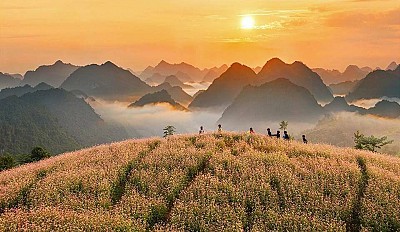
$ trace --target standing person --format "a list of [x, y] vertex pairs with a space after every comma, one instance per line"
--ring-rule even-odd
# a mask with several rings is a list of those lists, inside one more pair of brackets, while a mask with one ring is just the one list
[[201, 126], [199, 131], [199, 135], [204, 134], [204, 131], [203, 126]]
[[284, 131], [283, 139], [287, 140], [291, 139], [290, 138], [287, 131]]
[[274, 136], [279, 139], [280, 139], [280, 132], [279, 129], [275, 135], [271, 135]]
[[302, 137], [303, 143], [307, 144], [308, 142], [308, 140], [307, 140], [305, 135], [303, 133]]
[[249, 130], [250, 134], [255, 134], [254, 130], [252, 129], [254, 128], [250, 128], [250, 132]]
[[218, 132], [221, 133], [222, 131], [222, 127], [220, 123], [218, 126]]
[[267, 128], [267, 133], [269, 137], [272, 137], [272, 134], [270, 128]]

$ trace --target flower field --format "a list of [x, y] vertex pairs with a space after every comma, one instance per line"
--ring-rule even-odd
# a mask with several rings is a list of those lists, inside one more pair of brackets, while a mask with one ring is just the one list
[[322, 145], [283, 141], [263, 136], [232, 133], [188, 135], [173, 136], [166, 139], [157, 138], [142, 140], [132, 140], [99, 146], [61, 155], [36, 163], [32, 163], [0, 173], [0, 231], [300, 231], [400, 231], [400, 159], [386, 155]]

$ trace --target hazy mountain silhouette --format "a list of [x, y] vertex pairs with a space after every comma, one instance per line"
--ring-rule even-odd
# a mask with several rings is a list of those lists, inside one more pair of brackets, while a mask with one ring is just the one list
[[357, 112], [361, 114], [365, 113], [366, 109], [352, 105], [349, 105], [346, 101], [344, 97], [335, 97], [333, 101], [323, 107], [325, 111], [325, 112], [329, 113], [342, 112]]
[[317, 68], [311, 69], [318, 74], [327, 85], [340, 83], [342, 82], [351, 81], [355, 81], [363, 79], [366, 75], [372, 71], [374, 71], [369, 67], [365, 67], [359, 68], [358, 66], [354, 65], [350, 65], [345, 69], [346, 70], [342, 73], [337, 70], [329, 70], [321, 68]]
[[217, 78], [229, 68], [226, 64], [225, 64], [220, 67], [216, 67], [209, 69], [207, 73], [205, 75], [202, 81], [205, 82], [211, 82], [215, 80]]
[[253, 67], [253, 71], [258, 74], [262, 69], [262, 67], [258, 66], [254, 68]]
[[319, 119], [323, 114], [323, 110], [311, 93], [305, 88], [294, 84], [286, 79], [280, 78], [269, 82], [268, 82], [260, 86], [246, 86], [228, 108], [224, 112], [218, 123], [221, 123], [231, 125], [239, 124], [252, 125], [268, 121], [277, 121], [288, 120], [294, 122], [311, 122]]
[[8, 152], [12, 154], [19, 154], [28, 153], [36, 146], [42, 146], [44, 147], [53, 153], [60, 153], [66, 151], [77, 149], [81, 147], [74, 138], [68, 134], [64, 128], [59, 124], [58, 119], [51, 114], [45, 107], [28, 102], [15, 96], [12, 96], [7, 98], [0, 100], [0, 151], [3, 153]]
[[149, 66], [149, 67], [144, 70], [141, 74], [141, 78], [143, 79], [152, 78], [155, 82], [156, 80], [152, 76], [157, 73], [165, 77], [167, 76], [174, 75], [184, 82], [188, 82], [192, 81], [201, 82], [205, 74], [203, 71], [198, 68], [191, 65], [183, 62], [178, 64], [171, 64], [163, 60], [161, 62], [154, 67]]
[[386, 70], [395, 70], [399, 65], [395, 62], [394, 61], [392, 62], [387, 66]]
[[154, 105], [160, 103], [166, 103], [170, 105], [173, 109], [179, 110], [186, 111], [187, 109], [175, 101], [168, 92], [164, 89], [163, 90], [156, 92], [147, 94], [135, 102], [128, 106], [131, 107], [142, 107], [146, 105]]
[[127, 70], [124, 70], [109, 61], [101, 65], [94, 64], [82, 67], [78, 69], [69, 76], [61, 86], [61, 88], [68, 90], [80, 90], [89, 95], [95, 97], [97, 97], [108, 100], [129, 100], [137, 97], [149, 92], [152, 89], [144, 82]]
[[92, 107], [82, 99], [67, 91], [62, 89], [51, 89], [47, 90], [43, 90], [25, 94], [20, 99], [35, 105], [41, 105], [57, 119], [59, 123], [80, 145], [87, 146], [126, 139], [127, 135], [126, 131], [122, 128], [111, 126], [104, 122], [98, 114], [96, 114]]
[[24, 94], [34, 92], [40, 90], [45, 90], [52, 89], [53, 87], [43, 82], [41, 84], [40, 82], [37, 86], [33, 87], [29, 85], [20, 86], [12, 88], [6, 88], [0, 91], [0, 99], [2, 99], [6, 98], [10, 96], [19, 96], [17, 97], [24, 95]]
[[177, 77], [175, 75], [171, 75], [166, 77], [163, 83], [168, 83], [172, 86], [178, 86], [182, 88], [185, 88], [189, 89], [194, 87], [193, 86], [185, 84]]
[[366, 113], [379, 116], [381, 117], [392, 118], [399, 118], [400, 116], [400, 105], [396, 102], [392, 102], [385, 100], [383, 100], [379, 102], [373, 107], [368, 109]]
[[0, 73], [0, 90], [6, 88], [14, 87], [18, 85], [20, 81], [20, 80], [8, 74], [3, 74], [1, 71]]
[[222, 111], [228, 106], [232, 103], [235, 98], [241, 91], [244, 86], [254, 83], [256, 76], [255, 72], [250, 68], [244, 65], [237, 63], [233, 63], [221, 76], [214, 80], [207, 90], [197, 95], [189, 106], [189, 108], [194, 109], [198, 109], [203, 108], [213, 109], [218, 111]]
[[200, 94], [206, 91], [207, 90], [201, 90], [197, 91], [193, 96], [193, 100], [195, 98]]
[[27, 71], [24, 76], [24, 78], [21, 83], [21, 85], [30, 84], [28, 85], [34, 86], [42, 82], [44, 82], [54, 87], [58, 87], [66, 80], [69, 75], [80, 67], [70, 64], [66, 64], [59, 60], [51, 65], [47, 65], [39, 66], [36, 70], [32, 71]]
[[9, 75], [17, 79], [22, 80], [23, 78], [24, 77], [20, 74], [16, 73], [14, 74], [6, 73], [4, 74]]
[[257, 80], [258, 84], [262, 84], [276, 79], [283, 78], [290, 80], [294, 84], [304, 87], [310, 91], [314, 96], [317, 101], [325, 102], [329, 102], [333, 100], [333, 97], [327, 86], [324, 84], [321, 78], [318, 74], [314, 72], [301, 62], [297, 61], [291, 64], [287, 64], [277, 58], [273, 58], [266, 63], [262, 69], [257, 75]]
[[322, 79], [325, 84], [330, 85], [328, 84], [338, 83], [342, 82], [342, 74], [341, 72], [335, 69], [331, 70], [320, 68], [313, 68], [312, 71], [316, 72]]
[[172, 98], [172, 99], [181, 104], [186, 106], [193, 100], [192, 96], [191, 96], [184, 91], [181, 87], [177, 86], [170, 86], [172, 85], [168, 83], [164, 83], [152, 88], [152, 93], [157, 92], [162, 90], [166, 90]]
[[337, 84], [332, 84], [328, 86], [331, 91], [334, 95], [346, 95], [352, 91], [355, 87], [357, 85], [358, 81], [344, 81], [346, 82], [341, 82]]
[[352, 92], [351, 92], [346, 96], [346, 100], [350, 102], [361, 99], [372, 99], [386, 97], [393, 97], [400, 98], [400, 67], [397, 67], [397, 69], [393, 71], [391, 70], [383, 71], [385, 70], [377, 70], [370, 73], [363, 79], [359, 82]]

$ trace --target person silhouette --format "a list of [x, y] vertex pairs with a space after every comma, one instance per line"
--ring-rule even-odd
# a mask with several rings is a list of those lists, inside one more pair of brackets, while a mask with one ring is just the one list
[[252, 129], [254, 128], [250, 128], [250, 132], [249, 130], [250, 134], [255, 134], [254, 130]]
[[273, 135], [276, 136], [276, 138], [280, 139], [280, 131], [278, 129], [277, 134]]
[[222, 127], [220, 123], [218, 126], [218, 132], [222, 132]]
[[204, 134], [204, 131], [203, 126], [201, 126], [199, 131], [199, 135]]
[[283, 139], [287, 140], [291, 139], [290, 138], [287, 131], [284, 131]]
[[307, 144], [308, 142], [308, 140], [307, 140], [305, 135], [302, 135], [302, 137], [303, 143]]
[[267, 128], [267, 133], [269, 137], [272, 137], [272, 134], [270, 128]]

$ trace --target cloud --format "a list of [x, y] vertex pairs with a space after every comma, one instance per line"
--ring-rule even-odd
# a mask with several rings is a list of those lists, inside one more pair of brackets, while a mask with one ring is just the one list
[[101, 117], [106, 121], [116, 123], [123, 126], [131, 137], [141, 137], [162, 136], [162, 129], [168, 125], [172, 125], [176, 127], [178, 133], [197, 133], [200, 126], [204, 126], [206, 131], [211, 131], [216, 129], [216, 122], [221, 115], [208, 112], [188, 112], [171, 110], [167, 105], [161, 104], [153, 106], [147, 106], [139, 108], [128, 108], [125, 104], [119, 103], [109, 103], [96, 100], [96, 102], [91, 102], [90, 104]]
[[350, 11], [330, 14], [326, 21], [326, 25], [330, 27], [349, 27], [353, 28], [368, 27], [381, 27], [394, 26], [392, 25], [399, 26], [400, 24], [400, 8], [396, 8], [398, 9], [374, 13], [368, 12]]

